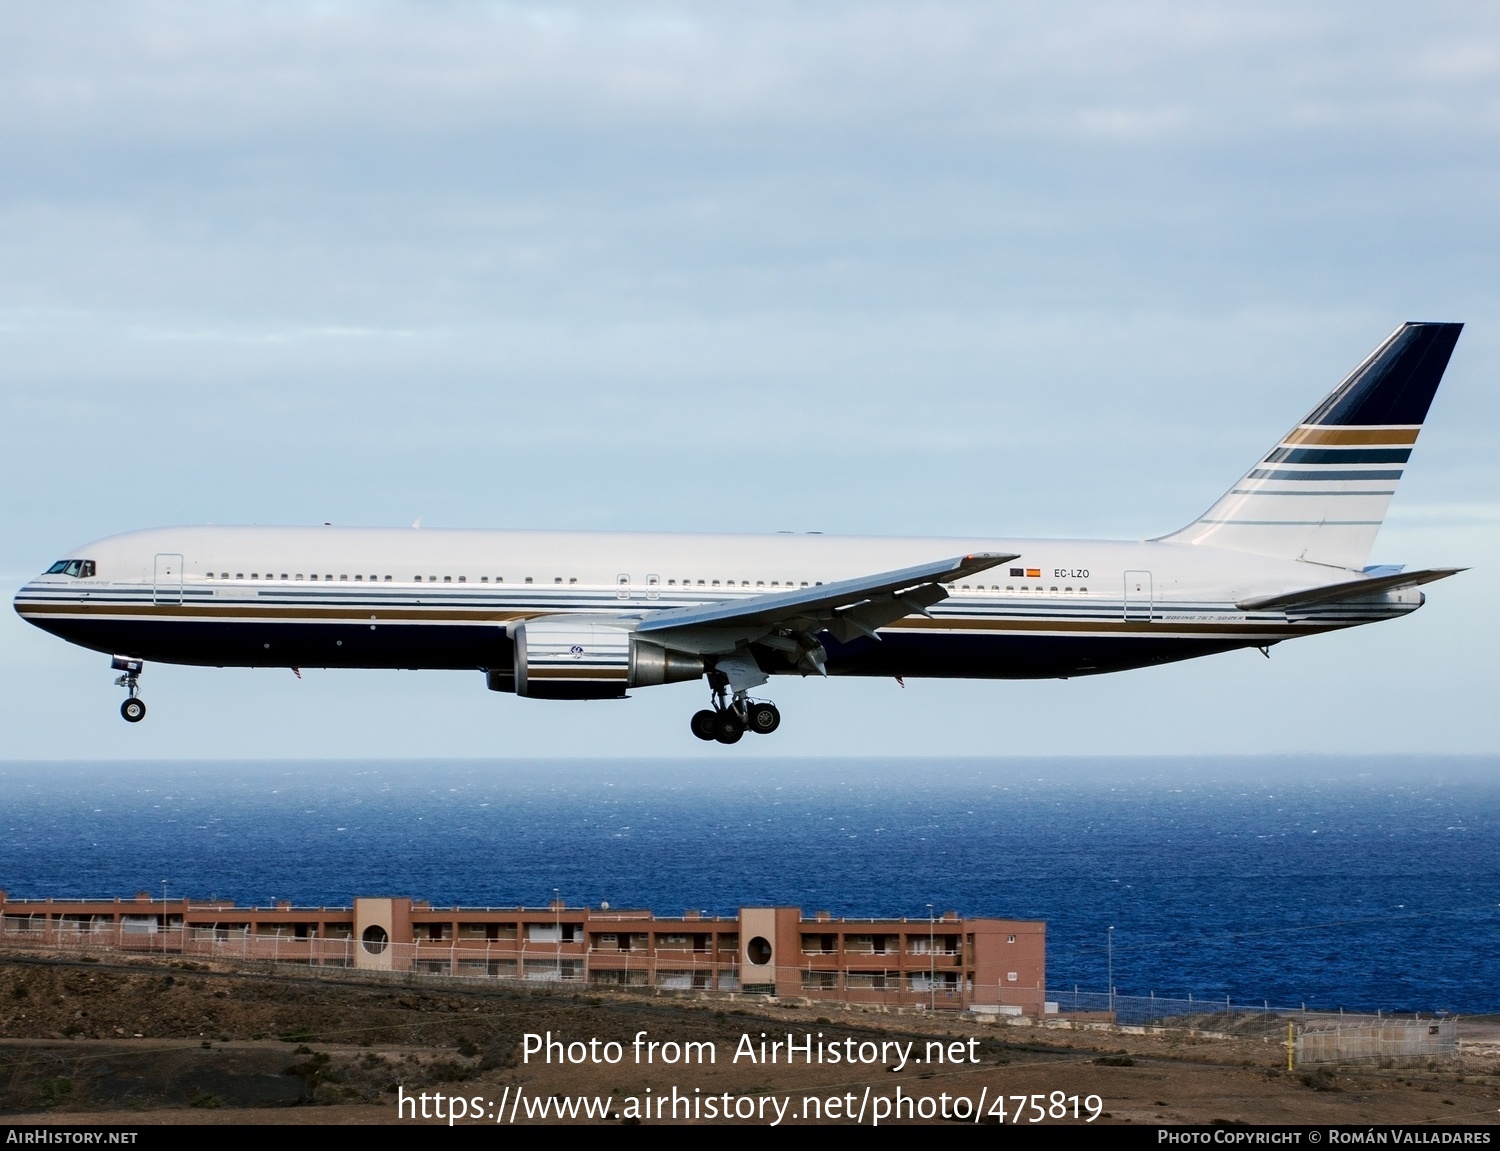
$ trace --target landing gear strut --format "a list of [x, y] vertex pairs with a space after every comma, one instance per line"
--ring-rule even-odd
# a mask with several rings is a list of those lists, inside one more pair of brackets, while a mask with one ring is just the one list
[[709, 676], [713, 702], [712, 708], [700, 710], [693, 715], [690, 724], [693, 734], [701, 740], [732, 744], [738, 742], [747, 731], [757, 734], [770, 734], [778, 728], [781, 721], [779, 709], [771, 702], [750, 700], [744, 692], [730, 693], [727, 679], [721, 673], [713, 672]]
[[138, 698], [138, 679], [143, 667], [143, 661], [119, 656], [114, 656], [111, 663], [112, 669], [122, 673], [115, 681], [116, 686], [125, 687], [129, 693], [128, 697], [122, 704], [120, 710], [122, 716], [127, 722], [138, 723], [145, 717], [146, 707], [143, 701]]

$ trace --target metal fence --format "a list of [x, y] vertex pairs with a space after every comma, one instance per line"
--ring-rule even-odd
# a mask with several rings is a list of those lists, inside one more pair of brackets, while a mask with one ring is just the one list
[[1325, 1021], [1304, 1026], [1295, 1038], [1296, 1064], [1409, 1062], [1452, 1057], [1458, 1053], [1457, 1020], [1452, 1017], [1425, 1019], [1382, 1019], [1374, 1021], [1336, 1023]]

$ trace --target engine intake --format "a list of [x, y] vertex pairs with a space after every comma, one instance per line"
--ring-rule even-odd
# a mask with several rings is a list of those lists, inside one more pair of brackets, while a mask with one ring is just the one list
[[[513, 629], [514, 657], [513, 683], [516, 694], [532, 698], [573, 699], [621, 698], [628, 689], [696, 679], [705, 674], [706, 667], [701, 657], [675, 652], [642, 640], [625, 628], [574, 617], [562, 620], [533, 619]], [[504, 680], [512, 678], [493, 671], [488, 675], [491, 689], [507, 690]]]

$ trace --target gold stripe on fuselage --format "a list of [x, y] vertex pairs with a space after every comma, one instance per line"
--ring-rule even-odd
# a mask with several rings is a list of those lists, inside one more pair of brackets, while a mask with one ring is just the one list
[[[23, 604], [21, 616], [70, 617], [125, 620], [212, 620], [248, 623], [286, 622], [375, 623], [453, 623], [498, 624], [554, 615], [607, 614], [568, 609], [558, 611], [434, 608], [293, 607], [278, 605], [121, 604], [68, 603]], [[912, 617], [886, 625], [882, 630], [931, 633], [972, 632], [1118, 636], [1131, 635], [1259, 638], [1274, 635], [1296, 635], [1335, 630], [1349, 625], [1340, 621], [1225, 620], [1213, 621], [1068, 619], [1064, 617], [1012, 618], [953, 617], [934, 620]]]

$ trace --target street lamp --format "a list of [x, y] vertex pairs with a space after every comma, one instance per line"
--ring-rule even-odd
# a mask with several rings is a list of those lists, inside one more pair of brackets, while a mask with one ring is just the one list
[[1115, 997], [1112, 973], [1112, 934], [1115, 929], [1112, 925], [1107, 928], [1107, 983], [1109, 1011], [1113, 1014], [1115, 1007]]
[[930, 1009], [935, 1009], [935, 962], [934, 939], [934, 904], [926, 904], [929, 914], [929, 985]]
[[167, 940], [166, 936], [168, 925], [167, 896], [167, 886], [168, 882], [166, 878], [162, 879], [163, 895], [162, 932], [163, 942], [163, 955], [167, 954]]
[[556, 937], [556, 945], [555, 980], [561, 982], [561, 944], [562, 940], [560, 920], [561, 901], [558, 888], [554, 887], [553, 907], [555, 915]]

